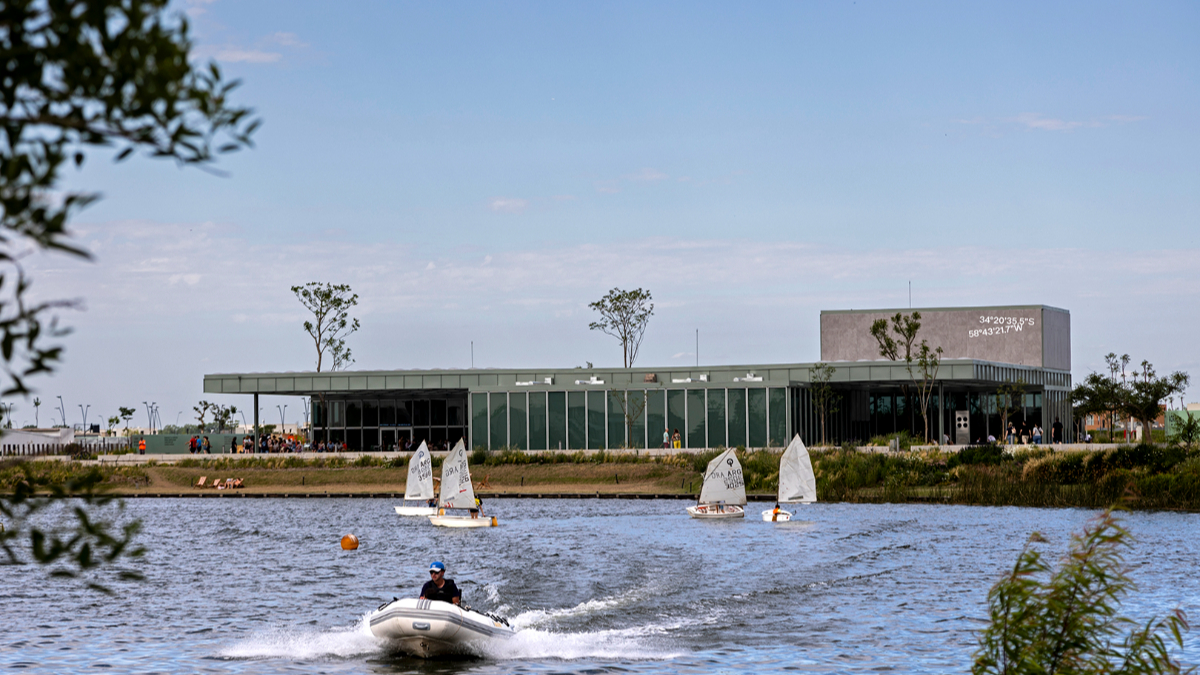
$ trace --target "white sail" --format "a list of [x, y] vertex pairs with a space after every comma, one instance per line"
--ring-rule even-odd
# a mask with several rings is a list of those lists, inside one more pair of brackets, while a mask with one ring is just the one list
[[466, 449], [464, 443], [460, 440], [455, 446], [442, 465], [440, 500], [440, 505], [444, 508], [475, 508], [475, 497], [469, 472]]
[[731, 505], [743, 505], [747, 503], [742, 469], [736, 457], [735, 449], [731, 448], [712, 460], [707, 466], [699, 500], [699, 504], [709, 504], [721, 502]]
[[431, 456], [424, 440], [410, 460], [404, 500], [427, 501], [435, 496], [433, 482]]
[[805, 446], [798, 434], [793, 439], [782, 456], [780, 465], [778, 501], [784, 503], [811, 503], [816, 501], [816, 482], [809, 455]]

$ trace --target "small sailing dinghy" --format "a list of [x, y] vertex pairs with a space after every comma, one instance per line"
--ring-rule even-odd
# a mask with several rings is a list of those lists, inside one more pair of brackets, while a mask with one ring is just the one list
[[447, 602], [406, 598], [387, 602], [368, 616], [368, 623], [371, 633], [379, 638], [391, 640], [405, 652], [424, 658], [457, 654], [480, 654], [489, 642], [508, 639], [517, 632], [504, 618]]
[[[809, 455], [805, 446], [797, 433], [781, 457], [779, 476], [778, 503], [814, 503], [816, 499], [816, 482]], [[762, 511], [763, 520], [770, 522], [788, 522], [794, 513], [782, 510], [777, 513], [772, 509]]]
[[[427, 505], [435, 496], [432, 470], [431, 455], [424, 440], [422, 441], [416, 452], [410, 460], [404, 498], [405, 505], [393, 507], [397, 514], [403, 516], [431, 516], [437, 514], [437, 507]], [[408, 502], [421, 502], [421, 505], [409, 505]]]
[[713, 519], [744, 518], [744, 507], [747, 502], [742, 469], [736, 457], [735, 449], [731, 448], [715, 458], [707, 465], [698, 504], [686, 508], [692, 518]]
[[[430, 522], [435, 526], [461, 528], [495, 527], [498, 523], [495, 517], [487, 518], [482, 516], [477, 509], [476, 500], [469, 471], [465, 444], [460, 439], [442, 465], [441, 488], [438, 513], [429, 517]], [[467, 510], [466, 515], [449, 515], [445, 512], [450, 509]]]

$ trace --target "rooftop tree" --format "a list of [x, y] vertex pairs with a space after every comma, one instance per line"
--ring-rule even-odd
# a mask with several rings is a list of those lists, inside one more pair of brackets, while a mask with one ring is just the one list
[[588, 304], [590, 308], [600, 313], [601, 319], [588, 324], [591, 330], [598, 330], [616, 338], [621, 342], [623, 353], [623, 367], [628, 368], [632, 367], [637, 357], [643, 337], [654, 308], [650, 291], [639, 288], [631, 291], [613, 288], [601, 300]]
[[304, 307], [313, 314], [313, 320], [304, 322], [303, 327], [313, 340], [317, 354], [316, 371], [321, 373], [325, 358], [329, 357], [330, 371], [337, 371], [354, 362], [345, 339], [359, 329], [359, 320], [350, 316], [350, 310], [358, 305], [358, 296], [353, 293], [349, 285], [317, 282], [310, 282], [301, 286], [292, 286], [291, 290]]

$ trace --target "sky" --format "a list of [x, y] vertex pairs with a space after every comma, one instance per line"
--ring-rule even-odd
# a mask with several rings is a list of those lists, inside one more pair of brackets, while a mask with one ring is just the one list
[[[1074, 378], [1102, 370], [1109, 351], [1194, 375], [1188, 401], [1200, 400], [1200, 226], [1200, 6], [1194, 3], [728, 2], [243, 2], [191, 0], [173, 6], [189, 18], [198, 65], [212, 60], [242, 84], [234, 98], [264, 120], [254, 148], [220, 160], [221, 176], [141, 156], [118, 164], [101, 151], [67, 173], [63, 188], [99, 191], [104, 198], [73, 220], [74, 240], [94, 254], [91, 262], [35, 251], [23, 260], [39, 298], [79, 298], [82, 308], [60, 313], [72, 330], [58, 371], [34, 380], [43, 426], [61, 396], [69, 424], [100, 421], [124, 405], [139, 409], [132, 424], [146, 425], [143, 402], [157, 402], [163, 424], [192, 421], [200, 399], [251, 408], [250, 397], [204, 395], [203, 374], [313, 370], [316, 356], [291, 286], [313, 281], [350, 284], [359, 297], [352, 369], [469, 368], [515, 367], [620, 366], [620, 345], [587, 325], [597, 317], [587, 306], [613, 287], [649, 289], [656, 304], [638, 366], [816, 361], [821, 309], [905, 308], [920, 307], [1046, 304], [1071, 311]], [[299, 422], [299, 398], [262, 397], [264, 419]], [[13, 401], [16, 426], [34, 422], [31, 400]]]

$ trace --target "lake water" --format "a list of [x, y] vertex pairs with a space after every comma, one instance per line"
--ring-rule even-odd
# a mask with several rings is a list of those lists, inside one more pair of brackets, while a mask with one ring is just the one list
[[[686, 517], [683, 501], [552, 500], [488, 499], [488, 513], [499, 516], [501, 527], [469, 531], [436, 529], [423, 519], [397, 517], [389, 499], [163, 499], [129, 501], [127, 511], [145, 522], [146, 582], [117, 584], [115, 597], [101, 596], [64, 581], [49, 582], [35, 566], [0, 568], [0, 670], [31, 673], [597, 673], [968, 672], [989, 587], [1009, 567], [1031, 531], [1040, 530], [1060, 553], [1094, 511], [905, 505], [820, 504], [797, 509], [798, 523], [764, 524], [757, 513], [768, 505], [751, 504], [744, 522], [701, 522]], [[416, 596], [432, 560], [442, 560], [463, 591], [465, 603], [507, 616], [523, 630], [513, 639], [477, 660], [426, 662], [391, 651], [364, 628], [364, 615], [392, 597]], [[1123, 520], [1139, 540], [1127, 559], [1140, 589], [1124, 606], [1136, 618], [1180, 607], [1200, 618], [1199, 514], [1132, 513]], [[358, 551], [341, 551], [338, 540], [348, 532], [361, 538]], [[1200, 641], [1192, 633], [1183, 660], [1196, 664]]]

